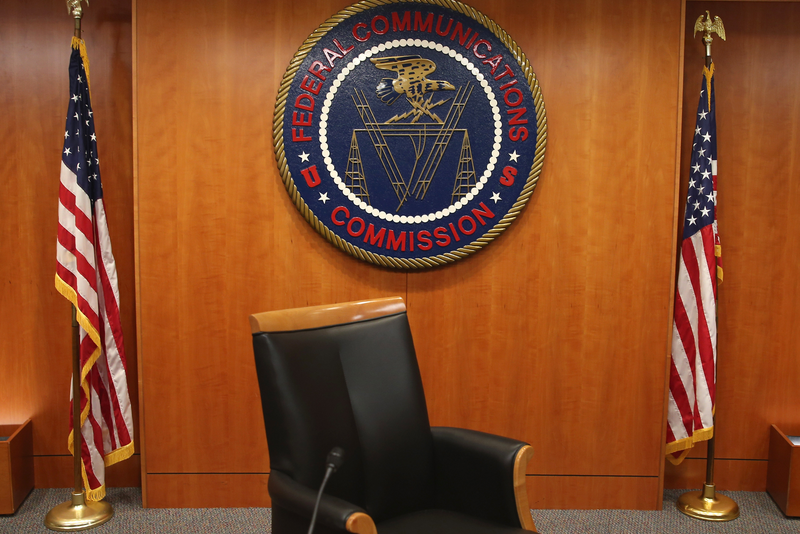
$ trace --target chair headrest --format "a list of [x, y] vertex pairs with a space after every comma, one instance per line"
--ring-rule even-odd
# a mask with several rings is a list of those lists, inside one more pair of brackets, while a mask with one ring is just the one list
[[254, 314], [249, 317], [252, 333], [295, 331], [358, 322], [401, 313], [407, 311], [402, 297], [389, 297], [384, 298], [316, 306], [271, 311]]

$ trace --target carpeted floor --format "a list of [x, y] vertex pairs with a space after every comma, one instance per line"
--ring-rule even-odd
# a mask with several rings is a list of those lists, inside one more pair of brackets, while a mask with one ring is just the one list
[[[533, 510], [532, 515], [541, 534], [587, 533], [596, 534], [626, 533], [635, 534], [675, 534], [720, 533], [772, 534], [800, 533], [800, 519], [787, 519], [767, 494], [758, 492], [723, 492], [736, 501], [742, 511], [739, 518], [729, 523], [714, 523], [695, 520], [682, 515], [675, 507], [675, 502], [682, 491], [669, 490], [664, 493], [664, 510], [660, 512], [615, 510], [578, 511], [574, 510]], [[266, 534], [271, 531], [271, 511], [265, 508], [225, 509], [142, 509], [140, 488], [111, 488], [107, 499], [115, 508], [115, 517], [106, 524], [91, 531], [99, 534], [124, 533], [193, 533], [236, 534], [253, 533]], [[69, 489], [37, 489], [32, 492], [17, 513], [11, 516], [0, 516], [0, 533], [6, 534], [50, 533], [43, 525], [44, 516], [53, 507], [69, 498]]]

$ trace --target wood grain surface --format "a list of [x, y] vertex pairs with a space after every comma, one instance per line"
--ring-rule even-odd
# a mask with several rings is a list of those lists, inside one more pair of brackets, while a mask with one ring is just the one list
[[280, 181], [273, 155], [271, 125], [277, 86], [294, 51], [320, 20], [320, 13], [333, 13], [345, 4], [320, 2], [268, 3], [253, 0], [232, 6], [216, 3], [138, 1], [137, 71], [138, 127], [138, 201], [140, 324], [145, 411], [147, 473], [218, 472], [268, 472], [269, 465], [253, 357], [248, 315], [263, 311], [405, 294], [405, 274], [381, 270], [349, 258], [323, 241], [301, 217]]
[[[716, 458], [714, 465], [714, 482], [717, 488], [724, 491], [765, 491], [766, 487], [768, 462], [760, 459], [734, 459]], [[686, 458], [680, 465], [675, 466], [668, 462], [665, 467], [664, 483], [665, 489], [699, 489], [705, 481], [706, 471], [706, 458]]]
[[[672, 222], [677, 142], [680, 2], [546, 2], [540, 3], [482, 2], [474, 4], [503, 25], [528, 54], [541, 83], [547, 109], [549, 131], [547, 159], [536, 193], [518, 221], [484, 252], [443, 270], [409, 275], [408, 313], [416, 341], [433, 424], [472, 427], [532, 442], [535, 452], [528, 474], [658, 476], [672, 260]], [[638, 23], [620, 33], [618, 23], [626, 17]]]
[[226, 474], [148, 474], [146, 485], [148, 489], [148, 507], [157, 508], [234, 508], [271, 507], [271, 501], [267, 488], [269, 475], [261, 473]]
[[[536, 451], [529, 469], [557, 492], [577, 483], [584, 504], [595, 502], [589, 490], [601, 482], [647, 489], [659, 476], [664, 376], [674, 239], [675, 166], [688, 170], [688, 148], [676, 163], [675, 146], [690, 140], [702, 53], [699, 40], [685, 39], [683, 137], [676, 139], [680, 62], [680, 2], [547, 1], [532, 3], [476, 1], [471, 4], [499, 23], [524, 49], [541, 83], [548, 114], [548, 155], [538, 188], [519, 220], [486, 250], [454, 265], [420, 273], [389, 272], [352, 259], [322, 240], [300, 215], [279, 180], [271, 140], [272, 110], [280, 78], [297, 47], [325, 17], [350, 4], [346, 1], [203, 3], [136, 0], [137, 179], [135, 199], [132, 171], [130, 5], [116, 0], [89, 7], [84, 20], [110, 227], [118, 266], [131, 391], [136, 404], [137, 348], [141, 355], [148, 479], [212, 476], [261, 476], [269, 467], [246, 317], [260, 311], [396, 295], [406, 298], [433, 423], [463, 426], [528, 440]], [[686, 26], [707, 8], [724, 19], [730, 40], [715, 44], [720, 173], [720, 223], [726, 279], [721, 289], [717, 454], [721, 460], [766, 460], [769, 424], [797, 424], [799, 362], [792, 340], [800, 302], [794, 256], [798, 243], [797, 204], [798, 88], [798, 3], [687, 2]], [[65, 453], [69, 372], [69, 307], [53, 288], [58, 158], [61, 148], [71, 21], [50, 5], [40, 1], [7, 5], [1, 41], [8, 53], [0, 60], [9, 80], [0, 98], [10, 115], [1, 127], [3, 142], [0, 167], [8, 178], [0, 217], [3, 242], [16, 252], [0, 262], [5, 291], [0, 311], [0, 376], [11, 378], [0, 390], [0, 423], [34, 418], [34, 452], [41, 457]], [[139, 346], [134, 335], [133, 220], [138, 235]], [[654, 495], [623, 491], [619, 505], [656, 506]], [[153, 495], [165, 495], [172, 482], [156, 482]], [[186, 503], [204, 501], [186, 493]]]
[[653, 510], [660, 509], [662, 504], [662, 496], [658, 491], [658, 477], [627, 477], [583, 476], [529, 476], [527, 478], [528, 492], [532, 509], [608, 509]]
[[249, 319], [252, 333], [275, 332], [309, 329], [362, 321], [402, 313], [406, 311], [405, 303], [401, 297], [388, 297], [376, 299], [278, 310], [251, 315]]
[[798, 427], [781, 429], [773, 424], [770, 430], [769, 457], [765, 488], [784, 514], [791, 517], [800, 517], [800, 466], [800, 446], [796, 445], [788, 436], [797, 437]]
[[[74, 471], [73, 456], [68, 455], [40, 456], [34, 457], [35, 487], [40, 488], [57, 488], [72, 487], [74, 483]], [[106, 472], [106, 486], [110, 488], [115, 487], [141, 487], [141, 466], [139, 454], [135, 454], [127, 460], [107, 467]]]
[[[317, 25], [348, 2], [316, 1], [225, 4], [136, 0], [136, 41], [138, 280], [146, 449], [146, 482], [215, 473], [267, 473], [269, 468], [247, 320], [253, 312], [394, 295], [406, 298], [433, 424], [458, 425], [531, 441], [536, 452], [528, 473], [568, 475], [645, 475], [644, 488], [656, 484], [645, 500], [657, 507], [667, 329], [671, 284], [680, 55], [680, 2], [476, 2], [472, 4], [499, 23], [524, 48], [542, 84], [549, 122], [548, 153], [540, 185], [519, 220], [486, 250], [452, 266], [419, 273], [389, 272], [352, 259], [322, 240], [297, 211], [278, 177], [271, 144], [272, 110], [280, 78], [298, 46]], [[622, 33], [619, 24], [633, 17], [638, 23]]]
[[33, 439], [32, 425], [30, 419], [19, 424], [9, 425], [0, 425], [0, 436], [4, 438], [0, 443], [0, 514], [12, 514], [17, 510], [34, 486], [34, 464], [32, 454], [33, 449], [32, 445]]

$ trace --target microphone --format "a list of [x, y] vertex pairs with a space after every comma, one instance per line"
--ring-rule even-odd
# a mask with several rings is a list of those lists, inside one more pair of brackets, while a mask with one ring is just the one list
[[319, 505], [326, 484], [331, 474], [338, 470], [341, 466], [344, 460], [344, 450], [340, 447], [334, 447], [328, 454], [326, 460], [326, 471], [323, 480], [319, 489], [312, 516], [308, 532], [308, 534], [312, 534], [315, 523]]

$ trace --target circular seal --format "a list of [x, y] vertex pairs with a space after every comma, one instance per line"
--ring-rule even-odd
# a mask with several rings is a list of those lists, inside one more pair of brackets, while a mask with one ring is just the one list
[[544, 104], [538, 82], [524, 54], [506, 32], [480, 12], [455, 0], [370, 0], [354, 4], [327, 20], [304, 42], [289, 65], [280, 88], [274, 116], [274, 141], [277, 160], [284, 184], [299, 210], [318, 232], [337, 247], [365, 261], [393, 268], [426, 268], [455, 261], [483, 248], [515, 220], [532, 193], [543, 165], [547, 130]]

